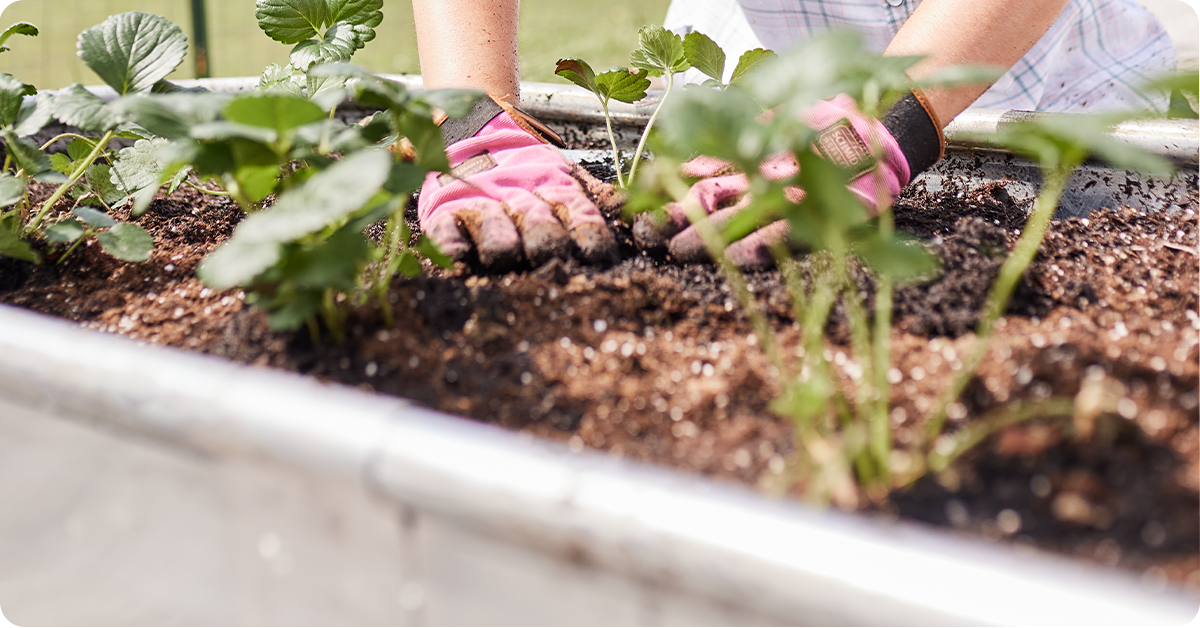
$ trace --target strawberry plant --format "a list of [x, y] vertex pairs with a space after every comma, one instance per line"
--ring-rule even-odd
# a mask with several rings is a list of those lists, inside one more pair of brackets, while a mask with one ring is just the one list
[[[1097, 157], [1117, 168], [1160, 176], [1169, 176], [1174, 168], [1166, 160], [1113, 139], [1109, 133], [1113, 125], [1132, 116], [1128, 114], [1108, 115], [1049, 116], [1013, 124], [1000, 130], [997, 141], [1008, 149], [1029, 159], [1039, 166], [1042, 176], [1042, 188], [1035, 201], [1024, 229], [1011, 254], [1005, 261], [993, 283], [977, 328], [975, 341], [964, 362], [964, 367], [940, 396], [930, 412], [925, 437], [927, 458], [931, 469], [939, 471], [978, 439], [977, 434], [965, 434], [960, 437], [942, 435], [948, 409], [961, 395], [987, 352], [998, 321], [1005, 311], [1016, 287], [1038, 252], [1048, 227], [1072, 173], [1090, 157]], [[1019, 420], [1036, 415], [1031, 413], [1005, 413], [997, 422]]]
[[[144, 261], [154, 245], [148, 234], [138, 226], [83, 211], [57, 225], [44, 226], [53, 208], [65, 195], [71, 195], [78, 204], [98, 204], [107, 209], [126, 198], [131, 191], [113, 169], [118, 157], [108, 147], [116, 136], [145, 139], [151, 136], [143, 129], [126, 121], [114, 103], [107, 102], [75, 83], [52, 98], [9, 76], [0, 77], [0, 117], [3, 121], [6, 162], [0, 184], [7, 193], [0, 203], [18, 206], [1, 219], [0, 254], [38, 262], [41, 256], [28, 245], [30, 236], [43, 236], [48, 243], [68, 245], [68, 254], [81, 241], [94, 235], [107, 252], [125, 261]], [[80, 34], [78, 44], [80, 59], [121, 96], [176, 89], [164, 80], [183, 60], [187, 47], [186, 38], [177, 26], [158, 16], [138, 11], [114, 16]], [[84, 132], [101, 134], [97, 140], [72, 133], [57, 137], [40, 147], [27, 140], [53, 117]], [[30, 208], [25, 188], [30, 180], [60, 184], [38, 208]], [[72, 139], [65, 155], [48, 156], [45, 150], [60, 139]], [[0, 41], [13, 33], [36, 34], [36, 30], [18, 24], [7, 31]]]
[[[771, 408], [794, 422], [797, 454], [779, 478], [785, 487], [801, 481], [809, 498], [853, 508], [862, 490], [875, 499], [931, 470], [940, 470], [988, 434], [1012, 422], [1040, 416], [1070, 416], [1078, 410], [1075, 401], [1059, 399], [1009, 404], [980, 419], [976, 426], [953, 436], [942, 435], [947, 409], [957, 401], [981, 361], [1000, 315], [1036, 252], [1070, 174], [1086, 157], [1097, 154], [1118, 167], [1160, 174], [1167, 172], [1167, 164], [1110, 138], [1106, 131], [1115, 120], [1093, 117], [1050, 117], [1009, 127], [999, 136], [1002, 144], [1042, 165], [1044, 185], [1022, 236], [994, 282], [970, 356], [928, 415], [924, 440], [894, 455], [889, 417], [892, 289], [896, 283], [936, 273], [935, 261], [917, 242], [894, 231], [888, 198], [880, 194], [879, 213], [871, 219], [861, 200], [847, 189], [847, 183], [862, 171], [840, 169], [813, 150], [817, 132], [801, 121], [818, 101], [839, 94], [851, 94], [861, 111], [876, 118], [913, 85], [904, 71], [919, 59], [863, 54], [855, 37], [833, 34], [805, 42], [745, 81], [743, 90], [686, 90], [668, 110], [655, 147], [657, 162], [637, 183], [630, 201], [634, 210], [652, 210], [671, 200], [683, 203], [705, 246], [725, 275], [748, 316], [760, 344], [779, 375], [782, 392]], [[792, 247], [776, 240], [770, 251], [787, 284], [801, 333], [794, 360], [782, 350], [739, 269], [725, 254], [729, 245], [749, 233], [782, 218]], [[715, 225], [687, 193], [690, 181], [679, 176], [679, 164], [697, 154], [720, 158], [748, 175], [750, 199], [745, 209]], [[824, 348], [824, 329], [835, 304], [842, 302], [852, 349], [843, 369], [851, 380], [848, 392]], [[990, 69], [964, 67], [948, 69], [920, 83], [947, 85], [984, 81], [996, 76]], [[847, 268], [856, 259], [875, 276], [874, 323]], [[769, 178], [759, 165], [786, 154], [800, 166], [793, 176]], [[796, 245], [810, 254], [803, 263], [793, 255]], [[760, 103], [772, 108], [774, 116], [761, 116]], [[802, 264], [809, 269], [810, 281], [803, 281]], [[796, 66], [812, 70], [797, 74]]]
[[[599, 98], [613, 152], [618, 185], [625, 187], [627, 181], [634, 180], [639, 162], [659, 114], [672, 91], [675, 75], [694, 66], [709, 78], [700, 85], [723, 90], [742, 81], [759, 63], [776, 55], [771, 51], [759, 48], [748, 51], [741, 56], [728, 83], [722, 83], [726, 62], [726, 54], [710, 37], [695, 31], [682, 37], [656, 25], [648, 25], [639, 30], [639, 47], [631, 53], [630, 62], [632, 69], [618, 65], [598, 75], [585, 60], [574, 57], [559, 59], [555, 70], [556, 74], [593, 93]], [[664, 93], [643, 131], [626, 178], [620, 154], [612, 129], [609, 105], [610, 100], [632, 103], [645, 98], [650, 82], [647, 77], [664, 77], [666, 84]]]

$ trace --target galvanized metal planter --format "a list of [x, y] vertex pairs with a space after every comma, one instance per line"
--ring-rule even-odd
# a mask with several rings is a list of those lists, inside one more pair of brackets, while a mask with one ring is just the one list
[[[1067, 560], [909, 525], [817, 511], [705, 480], [542, 442], [388, 398], [288, 374], [135, 343], [13, 308], [0, 306], [0, 610], [19, 624], [1005, 624], [1182, 624], [1196, 616], [1200, 601], [1173, 589]], [[525, 86], [531, 109], [560, 125], [583, 124], [592, 113], [568, 107], [570, 91]], [[1148, 197], [1162, 210], [1197, 186], [1194, 166]], [[980, 177], [1017, 165], [997, 154], [994, 168], [979, 166]], [[1195, 164], [1195, 124], [1180, 161]], [[1004, 116], [968, 112], [974, 119], [1003, 121]]]

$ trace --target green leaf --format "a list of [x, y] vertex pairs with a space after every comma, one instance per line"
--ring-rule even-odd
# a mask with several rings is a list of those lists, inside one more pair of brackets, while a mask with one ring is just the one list
[[271, 329], [277, 331], [293, 331], [304, 325], [306, 321], [319, 313], [324, 291], [317, 291], [309, 290], [288, 294], [286, 299], [274, 299], [266, 306], [270, 311], [268, 319], [268, 324]]
[[19, 220], [14, 224], [15, 230], [11, 230], [6, 221], [0, 221], [0, 256], [36, 263], [41, 263], [41, 256], [26, 241], [22, 240], [18, 234], [21, 226]]
[[257, 242], [242, 240], [235, 241], [231, 239], [203, 260], [197, 270], [197, 276], [207, 285], [219, 291], [241, 285], [248, 285], [250, 281], [280, 260], [282, 245], [277, 242]]
[[390, 169], [388, 178], [383, 188], [392, 194], [399, 195], [410, 194], [422, 185], [427, 173], [426, 169], [412, 163], [401, 161], [395, 161]]
[[738, 85], [748, 74], [756, 69], [760, 63], [776, 58], [778, 55], [769, 49], [759, 48], [755, 48], [747, 51], [741, 55], [731, 75], [730, 84], [734, 85]]
[[160, 137], [153, 140], [138, 140], [132, 146], [121, 149], [117, 154], [117, 158], [112, 167], [110, 181], [127, 193], [133, 193], [149, 186], [157, 188], [162, 176], [163, 164], [159, 151], [169, 143]]
[[204, 260], [197, 271], [201, 279], [214, 288], [223, 289], [239, 285], [245, 285], [279, 260], [281, 244], [320, 231], [332, 223], [346, 218], [360, 209], [382, 188], [391, 170], [392, 159], [385, 150], [369, 149], [354, 154], [313, 176], [300, 185], [280, 195], [273, 207], [251, 215], [238, 226], [230, 240]]
[[579, 58], [573, 57], [558, 59], [555, 70], [555, 74], [568, 80], [576, 85], [594, 93], [598, 94], [595, 81], [595, 73], [588, 63]]
[[355, 51], [362, 47], [362, 41], [359, 34], [351, 24], [340, 22], [331, 26], [325, 33], [321, 40], [311, 39], [299, 42], [293, 48], [290, 54], [291, 65], [302, 72], [310, 69], [313, 65], [342, 62], [348, 61]]
[[262, 30], [271, 38], [285, 44], [295, 44], [317, 36], [326, 26], [342, 22], [358, 27], [359, 37], [364, 43], [374, 38], [374, 30], [382, 21], [382, 0], [257, 0], [255, 15]]
[[247, 165], [237, 168], [233, 174], [235, 179], [245, 195], [253, 202], [259, 202], [275, 191], [280, 173], [280, 169], [277, 165], [272, 164], [268, 165]]
[[113, 183], [111, 174], [112, 166], [102, 163], [94, 163], [85, 170], [85, 178], [89, 187], [105, 205], [111, 206], [121, 201], [127, 195]]
[[25, 182], [21, 178], [8, 174], [0, 174], [0, 208], [7, 207], [15, 204], [23, 199], [26, 186]]
[[851, 235], [854, 250], [876, 273], [898, 280], [902, 280], [927, 275], [938, 269], [938, 259], [927, 250], [915, 239], [898, 234], [896, 238], [884, 238], [877, 227], [864, 225], [864, 227]]
[[18, 118], [24, 98], [28, 93], [28, 85], [8, 73], [0, 73], [0, 123], [4, 126], [10, 126], [15, 124]]
[[59, 153], [49, 155], [53, 171], [61, 173], [68, 176], [73, 172], [75, 167], [73, 162], [67, 155]]
[[453, 268], [453, 259], [446, 255], [434, 241], [423, 235], [419, 238], [415, 247], [418, 252], [438, 266], [442, 268]]
[[94, 148], [94, 144], [78, 138], [73, 138], [68, 144], [66, 150], [66, 155], [70, 160], [75, 161], [86, 159], [90, 154]]
[[408, 113], [401, 116], [400, 123], [397, 130], [401, 136], [408, 138], [412, 143], [417, 156], [417, 164], [428, 170], [445, 171], [449, 169], [442, 136], [438, 127], [430, 117]]
[[608, 98], [627, 103], [633, 103], [646, 97], [646, 91], [650, 85], [650, 81], [644, 74], [631, 72], [628, 68], [617, 66], [595, 77], [595, 82], [598, 93], [602, 99]]
[[2, 33], [0, 33], [0, 53], [10, 49], [4, 45], [11, 36], [16, 35], [20, 35], [33, 37], [39, 34], [38, 28], [32, 24], [24, 22], [19, 22], [10, 26]]
[[118, 224], [117, 221], [105, 213], [89, 207], [76, 207], [71, 210], [73, 214], [85, 223], [94, 228], [104, 228], [113, 227]]
[[687, 89], [672, 98], [660, 120], [660, 129], [664, 140], [683, 158], [701, 154], [721, 158], [732, 162], [744, 170], [756, 168], [769, 152], [769, 143], [773, 138], [770, 127], [754, 121], [761, 111], [758, 104], [741, 90], [725, 90]]
[[395, 261], [396, 270], [409, 278], [415, 277], [421, 274], [421, 268], [419, 260], [412, 252], [406, 249], [399, 254]]
[[246, 140], [265, 145], [270, 145], [278, 139], [278, 135], [273, 129], [236, 123], [227, 121], [217, 121], [192, 126], [189, 131], [191, 137], [198, 140], [214, 142], [223, 142], [229, 140]]
[[32, 100], [27, 100], [23, 103], [14, 126], [14, 133], [20, 137], [26, 137], [38, 133], [52, 120], [53, 97], [47, 93], [40, 93]]
[[281, 137], [298, 127], [325, 119], [326, 115], [318, 106], [306, 99], [274, 94], [252, 94], [235, 98], [226, 107], [224, 113], [227, 120], [236, 123], [273, 129]]
[[368, 245], [364, 236], [358, 232], [341, 229], [324, 242], [310, 247], [299, 247], [289, 252], [285, 257], [284, 277], [302, 288], [319, 289], [331, 287], [341, 291], [353, 290], [358, 273], [364, 264]]
[[141, 227], [133, 224], [121, 222], [107, 231], [96, 236], [103, 249], [116, 258], [129, 262], [141, 262], [149, 259], [154, 246], [153, 237]]
[[159, 95], [180, 94], [208, 94], [212, 92], [206, 88], [201, 86], [184, 87], [170, 81], [164, 80], [160, 80], [153, 85], [150, 93]]
[[87, 131], [104, 132], [114, 129], [119, 121], [113, 110], [108, 103], [78, 84], [75, 84], [63, 90], [54, 98], [52, 108], [54, 116], [65, 124]]
[[42, 151], [38, 145], [27, 139], [17, 137], [11, 129], [5, 132], [6, 151], [14, 160], [20, 169], [24, 171], [26, 175], [36, 175], [53, 169], [48, 156]]
[[647, 71], [651, 76], [658, 76], [667, 73], [675, 73], [687, 70], [690, 66], [684, 51], [682, 39], [677, 35], [658, 25], [646, 25], [639, 30], [639, 48], [631, 54], [631, 66]]
[[85, 234], [86, 230], [85, 226], [79, 221], [73, 218], [67, 218], [47, 228], [45, 234], [46, 240], [53, 243], [62, 244], [73, 243]]
[[190, 128], [196, 125], [209, 123], [216, 120], [232, 96], [225, 94], [206, 92], [156, 95], [147, 95], [137, 94], [124, 97], [112, 103], [111, 110], [121, 119], [135, 123], [157, 136], [174, 139], [188, 137]]
[[723, 76], [726, 60], [726, 54], [715, 41], [702, 33], [694, 31], [687, 34], [683, 40], [683, 46], [686, 58], [689, 63], [704, 74], [719, 82], [723, 81]]
[[162, 17], [138, 11], [111, 16], [100, 24], [82, 32], [77, 40], [78, 54], [88, 66], [120, 95], [148, 91], [173, 71], [184, 59], [187, 49], [187, 39], [179, 27]]
[[261, 75], [257, 87], [258, 91], [269, 93], [280, 93], [298, 97], [302, 96], [302, 84], [298, 77], [294, 74], [294, 70], [290, 65], [284, 66], [277, 64], [269, 64]]

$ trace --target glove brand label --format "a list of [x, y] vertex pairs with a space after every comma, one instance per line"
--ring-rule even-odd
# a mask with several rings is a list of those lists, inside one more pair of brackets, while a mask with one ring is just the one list
[[845, 118], [837, 124], [821, 132], [815, 143], [818, 153], [827, 160], [839, 167], [853, 172], [853, 179], [874, 169], [875, 162], [867, 145]]
[[489, 152], [486, 151], [468, 159], [453, 167], [449, 173], [444, 173], [438, 176], [438, 183], [444, 187], [448, 185], [454, 181], [460, 179], [464, 179], [472, 175], [487, 171], [498, 165]]

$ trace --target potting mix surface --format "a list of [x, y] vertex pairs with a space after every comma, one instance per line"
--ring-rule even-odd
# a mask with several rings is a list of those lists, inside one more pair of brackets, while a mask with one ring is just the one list
[[[636, 251], [623, 224], [614, 221], [625, 259], [606, 269], [564, 260], [497, 275], [468, 266], [392, 282], [395, 325], [386, 328], [373, 308], [359, 308], [350, 317], [345, 344], [312, 343], [308, 332], [273, 333], [262, 312], [246, 305], [241, 291], [211, 291], [193, 276], [197, 263], [226, 239], [243, 216], [231, 201], [184, 188], [134, 220], [156, 239], [152, 260], [138, 264], [119, 262], [90, 241], [59, 265], [36, 266], [0, 257], [0, 301], [151, 343], [190, 349], [254, 365], [271, 366], [415, 400], [432, 408], [622, 457], [664, 464], [751, 487], [770, 487], [794, 449], [790, 422], [768, 411], [777, 381], [728, 286], [712, 266], [683, 266]], [[1073, 398], [1087, 380], [1119, 395], [1116, 414], [1100, 416], [1086, 431], [1065, 421], [1036, 419], [1000, 430], [946, 470], [878, 500], [862, 499], [860, 508], [876, 518], [913, 520], [1135, 571], [1151, 585], [1172, 581], [1200, 593], [1200, 432], [1198, 428], [1198, 200], [1195, 190], [1169, 214], [1117, 208], [1055, 223], [1013, 300], [987, 356], [947, 427], [952, 431], [1015, 399]], [[896, 205], [896, 226], [925, 240], [944, 266], [937, 278], [898, 288], [895, 297], [891, 418], [897, 444], [913, 443], [932, 403], [964, 358], [989, 287], [1024, 223], [1029, 204], [1015, 203], [1000, 185], [930, 193], [911, 185]], [[777, 270], [748, 275], [751, 288], [766, 306], [784, 349], [794, 351], [798, 335], [788, 297]], [[839, 305], [828, 326], [827, 355], [847, 382], [855, 370]], [[860, 272], [858, 281], [869, 299], [872, 283]]]

